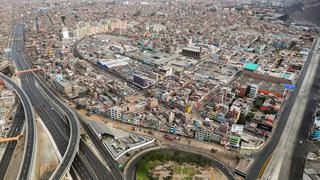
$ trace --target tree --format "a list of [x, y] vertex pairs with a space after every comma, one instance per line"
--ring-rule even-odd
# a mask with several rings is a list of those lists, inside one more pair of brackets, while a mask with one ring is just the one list
[[245, 125], [247, 121], [244, 113], [241, 113], [238, 121], [237, 120], [237, 124], [244, 125]]
[[65, 18], [65, 16], [61, 16], [62, 23], [65, 25], [66, 16]]

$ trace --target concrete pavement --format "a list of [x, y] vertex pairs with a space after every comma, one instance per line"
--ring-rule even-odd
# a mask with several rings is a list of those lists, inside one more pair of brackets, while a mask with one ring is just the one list
[[37, 133], [36, 124], [31, 103], [25, 91], [22, 89], [14, 82], [8, 77], [1, 73], [0, 74], [0, 78], [5, 81], [7, 85], [9, 85], [16, 93], [19, 97], [23, 105], [25, 115], [26, 123], [26, 136], [25, 141], [24, 152], [23, 157], [18, 176], [19, 179], [32, 179], [36, 178], [36, 157], [37, 143]]
[[298, 131], [304, 119], [304, 113], [307, 107], [307, 104], [309, 100], [309, 94], [316, 75], [319, 64], [320, 57], [319, 54], [313, 52], [318, 46], [318, 40], [316, 39], [313, 47], [311, 51], [308, 56], [311, 58], [311, 61], [306, 74], [304, 78], [298, 94], [292, 109], [289, 116], [286, 126], [283, 132], [279, 142], [274, 152], [270, 162], [263, 176], [263, 179], [271, 179], [269, 180], [283, 179], [281, 180], [289, 179], [289, 176], [291, 161], [293, 155], [293, 151], [296, 144], [296, 139]]

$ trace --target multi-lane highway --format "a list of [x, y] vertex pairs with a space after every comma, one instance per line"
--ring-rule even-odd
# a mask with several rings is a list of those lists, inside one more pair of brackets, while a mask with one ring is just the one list
[[[19, 103], [15, 115], [14, 115], [12, 124], [8, 133], [8, 137], [14, 137], [20, 134], [24, 125], [25, 119], [24, 111], [23, 107], [21, 103]], [[9, 141], [7, 145], [4, 153], [2, 156], [0, 163], [0, 179], [4, 179], [7, 171], [14, 152], [16, 148], [17, 142], [18, 141]]]
[[[302, 86], [307, 86], [302, 84], [307, 77], [309, 82], [310, 81], [309, 77], [310, 75], [306, 73], [311, 71], [310, 67], [316, 66], [315, 65], [315, 64], [310, 62], [313, 60], [312, 51], [308, 56], [306, 60], [305, 64], [300, 74], [300, 76], [297, 82], [296, 87], [297, 87], [295, 91], [291, 92], [291, 94], [289, 98], [286, 102], [285, 107], [282, 113], [276, 128], [271, 138], [269, 143], [266, 146], [256, 157], [248, 172], [247, 171], [247, 175], [246, 179], [256, 179], [258, 176], [260, 172], [263, 172], [263, 170], [261, 171], [261, 169], [267, 160], [269, 159], [276, 148], [284, 131], [285, 128], [290, 129], [290, 128], [287, 124], [291, 125], [295, 122], [291, 122], [287, 123], [289, 119], [291, 112], [294, 112], [293, 108], [296, 102], [301, 104], [301, 96], [300, 99], [298, 98], [300, 90]], [[318, 40], [315, 40], [311, 49], [314, 50], [316, 45], [318, 42]]]
[[117, 164], [113, 159], [100, 140], [89, 126], [85, 120], [81, 119], [81, 117], [78, 118], [82, 121], [81, 122], [82, 126], [87, 133], [93, 143], [103, 158], [108, 164], [109, 168], [111, 169], [112, 175], [114, 178], [115, 179], [123, 179], [123, 175]]
[[[68, 138], [73, 136], [70, 134], [75, 132], [70, 131], [70, 127], [72, 128], [72, 124], [70, 125], [72, 118], [74, 118], [73, 113], [64, 108], [67, 108], [61, 105], [51, 92], [44, 86], [42, 82], [31, 73], [26, 74], [21, 74], [22, 85], [30, 99], [35, 109], [51, 135], [58, 150], [61, 156], [65, 156], [64, 161], [61, 161], [59, 167], [65, 171], [67, 166], [72, 160], [72, 156], [73, 152], [77, 151], [78, 147], [68, 148], [70, 144], [74, 144], [75, 139]], [[80, 140], [78, 153], [74, 158], [72, 165], [70, 169], [70, 173], [73, 179], [82, 179], [86, 180], [95, 179], [114, 179], [112, 175], [108, 170], [92, 151], [84, 141]], [[29, 69], [31, 67], [23, 52], [24, 48], [23, 42], [24, 34], [24, 24], [19, 24], [15, 26], [13, 34], [14, 38], [13, 39], [12, 56], [15, 63], [19, 70]], [[60, 115], [64, 113], [64, 117]], [[58, 111], [64, 111], [62, 113]]]
[[34, 179], [36, 175], [35, 170], [36, 172], [36, 158], [37, 138], [36, 122], [34, 116], [32, 107], [29, 99], [24, 90], [23, 90], [14, 82], [8, 77], [1, 73], [0, 74], [0, 78], [5, 81], [7, 85], [8, 85], [16, 92], [20, 99], [23, 105], [25, 115], [26, 123], [26, 133], [24, 150], [22, 162], [20, 166], [18, 177], [18, 179], [23, 179], [21, 180], [28, 179]]
[[300, 77], [297, 83], [297, 87], [296, 91], [292, 92], [291, 96], [288, 101], [279, 121], [277, 129], [275, 131], [270, 143], [267, 146], [256, 159], [248, 175], [247, 179], [256, 178], [263, 164], [270, 156], [270, 160], [271, 159], [263, 176], [264, 179], [288, 179], [289, 177], [291, 159], [293, 155], [294, 146], [295, 146], [297, 138], [297, 133], [299, 130], [304, 119], [304, 113], [310, 100], [310, 90], [314, 82], [319, 63], [319, 56], [313, 52], [317, 48], [319, 39], [316, 39], [314, 42], [304, 67], [300, 75]]

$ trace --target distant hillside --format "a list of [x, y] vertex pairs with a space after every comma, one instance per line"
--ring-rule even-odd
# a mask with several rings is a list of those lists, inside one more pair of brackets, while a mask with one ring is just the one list
[[286, 16], [290, 19], [298, 21], [306, 21], [317, 25], [320, 26], [320, 0], [297, 0], [297, 2], [286, 7], [285, 12], [289, 16]]

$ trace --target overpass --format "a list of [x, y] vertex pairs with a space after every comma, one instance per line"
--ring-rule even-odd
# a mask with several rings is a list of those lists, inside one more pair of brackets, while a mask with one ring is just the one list
[[[109, 171], [92, 151], [85, 142], [80, 139], [80, 134], [79, 123], [76, 116], [74, 116], [73, 112], [53, 94], [43, 80], [35, 74], [35, 71], [30, 73], [24, 73], [19, 76], [21, 79], [22, 85], [30, 99], [35, 109], [42, 121], [57, 150], [58, 155], [62, 157], [58, 167], [55, 171], [51, 179], [60, 179], [64, 177], [65, 173], [69, 171], [73, 179], [83, 179], [87, 180], [102, 179], [100, 180], [109, 179], [114, 179], [112, 175]], [[24, 53], [24, 44], [22, 40], [25, 33], [24, 30], [24, 26], [21, 22], [14, 26], [13, 35], [12, 54], [12, 58], [16, 65], [19, 71], [27, 70], [32, 68]]]
[[7, 85], [11, 87], [16, 93], [19, 97], [23, 105], [25, 114], [26, 124], [26, 134], [24, 150], [23, 156], [18, 175], [18, 179], [26, 180], [31, 179], [35, 179], [36, 177], [36, 161], [37, 155], [36, 157], [37, 145], [37, 133], [36, 124], [31, 103], [24, 90], [22, 89], [14, 82], [8, 77], [1, 73], [0, 74], [0, 78], [5, 81]]
[[14, 137], [12, 137], [0, 138], [0, 143], [3, 142], [18, 141], [22, 136], [23, 138], [23, 134], [20, 134]]
[[[8, 137], [11, 137], [16, 136], [21, 133], [22, 129], [23, 129], [25, 120], [24, 111], [23, 107], [21, 102], [19, 102], [15, 113], [13, 119], [13, 121], [10, 128], [8, 133]], [[10, 164], [10, 162], [14, 153], [15, 149], [16, 149], [17, 141], [12, 141], [8, 142], [3, 155], [2, 156], [0, 163], [0, 179], [5, 179], [6, 174]]]

